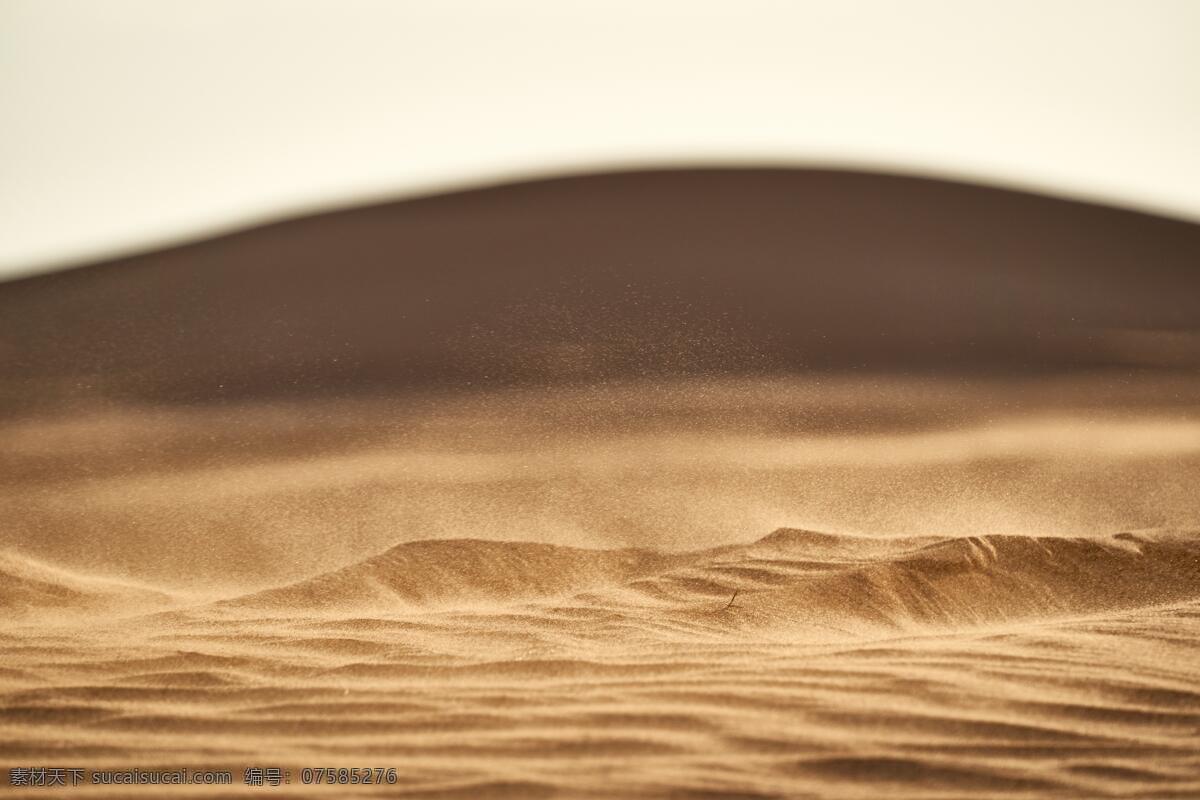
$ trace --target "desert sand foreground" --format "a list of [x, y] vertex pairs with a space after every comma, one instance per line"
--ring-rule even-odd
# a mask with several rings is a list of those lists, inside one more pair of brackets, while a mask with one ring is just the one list
[[[1193, 798], [1200, 795], [1200, 532], [1200, 438], [1194, 378], [1105, 376], [934, 382], [878, 377], [653, 383], [415, 398], [171, 406], [113, 404], [8, 420], [0, 425], [0, 782], [13, 767], [229, 770], [232, 786], [3, 788], [12, 797], [428, 796], [433, 797]], [[306, 768], [395, 769], [394, 785], [305, 785]], [[288, 782], [278, 787], [245, 785], [246, 768], [278, 769]]]
[[[781, 529], [752, 543], [679, 553], [639, 549], [591, 550], [535, 543], [456, 540], [409, 541], [359, 563], [282, 587], [214, 602], [122, 617], [120, 611], [184, 602], [149, 590], [90, 580], [10, 555], [1, 565], [6, 619], [0, 638], [0, 750], [9, 763], [86, 768], [230, 769], [234, 787], [172, 787], [170, 796], [644, 797], [1196, 797], [1200, 783], [1200, 533], [1164, 530], [1089, 537], [872, 537]], [[398, 772], [394, 786], [302, 786], [305, 767], [391, 767]], [[80, 787], [60, 796], [165, 796], [161, 787]], [[243, 785], [246, 766], [283, 768], [291, 782], [278, 788]], [[50, 797], [54, 789], [7, 790], [6, 796]]]

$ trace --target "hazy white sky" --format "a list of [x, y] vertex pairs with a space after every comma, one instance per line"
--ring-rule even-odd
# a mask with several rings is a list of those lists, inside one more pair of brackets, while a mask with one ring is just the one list
[[903, 2], [771, 2], [767, 0], [475, 0], [0, 0], [0, 276], [82, 261], [312, 209], [518, 176], [611, 166], [721, 162], [829, 164], [928, 172], [1096, 198], [1200, 220], [1200, 3], [1189, 0], [907, 0]]

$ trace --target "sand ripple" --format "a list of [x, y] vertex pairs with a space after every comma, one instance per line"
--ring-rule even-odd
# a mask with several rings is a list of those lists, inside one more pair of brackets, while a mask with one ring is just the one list
[[[1088, 538], [991, 537], [886, 539], [784, 530], [747, 545], [674, 555], [635, 550], [593, 551], [519, 543], [444, 541], [406, 544], [343, 570], [234, 600], [76, 626], [11, 621], [0, 639], [0, 748], [6, 763], [110, 768], [120, 766], [212, 768], [284, 767], [293, 777], [286, 796], [344, 796], [346, 787], [302, 787], [299, 770], [310, 765], [396, 767], [396, 787], [354, 789], [358, 795], [444, 797], [1195, 797], [1200, 788], [1200, 536], [1166, 531]], [[180, 791], [198, 796], [256, 796], [268, 790], [239, 787]], [[70, 796], [125, 797], [129, 790], [92, 787]], [[4, 590], [25, 591], [23, 584], [5, 579]]]

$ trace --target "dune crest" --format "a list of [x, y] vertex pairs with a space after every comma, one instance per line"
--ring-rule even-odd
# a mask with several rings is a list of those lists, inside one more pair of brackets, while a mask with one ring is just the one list
[[400, 544], [372, 558], [283, 587], [259, 592], [225, 603], [237, 607], [296, 609], [410, 610], [425, 608], [468, 606], [481, 603], [510, 602], [566, 595], [655, 573], [681, 561], [681, 557], [642, 549], [592, 550], [528, 542], [508, 542], [471, 539], [418, 541]]
[[[751, 543], [682, 553], [663, 553], [641, 549], [593, 550], [532, 543], [477, 540], [430, 540], [400, 544], [373, 558], [295, 583], [218, 603], [224, 609], [250, 611], [418, 614], [479, 608], [539, 606], [611, 610], [634, 618], [650, 611], [684, 620], [700, 616], [706, 629], [735, 635], [750, 628], [797, 635], [816, 629], [851, 637], [927, 632], [1041, 619], [1079, 617], [1200, 599], [1200, 533], [1159, 531], [1091, 537], [978, 536], [968, 537], [882, 537], [781, 529]], [[723, 610], [736, 591], [736, 602]]]
[[[618, 613], [630, 619], [652, 614], [677, 618], [682, 624], [701, 622], [706, 632], [737, 637], [753, 629], [775, 635], [868, 638], [1060, 618], [1076, 618], [1200, 600], [1200, 531], [1156, 530], [1087, 537], [993, 535], [961, 537], [885, 537], [783, 528], [750, 543], [675, 553], [633, 548], [602, 550], [517, 541], [454, 539], [407, 542], [359, 562], [286, 585], [213, 602], [211, 608], [236, 614], [421, 615], [492, 609], [569, 609]], [[153, 613], [169, 608], [178, 597], [135, 583], [81, 574], [7, 551], [0, 553], [0, 607], [15, 619], [63, 611], [83, 615]]]
[[[883, 551], [880, 544], [857, 544], [858, 557], [833, 567], [822, 564], [808, 580], [792, 581], [747, 596], [744, 604], [777, 625], [780, 618], [802, 611], [807, 616], [845, 625], [868, 622], [899, 631], [912, 632], [1111, 613], [1200, 599], [1200, 533], [1158, 531], [1093, 537], [1044, 537], [1003, 535], [960, 537], [929, 541], [917, 539], [899, 540]], [[813, 546], [802, 542], [789, 552], [808, 555], [814, 552]], [[842, 543], [843, 550], [851, 550], [851, 543]]]

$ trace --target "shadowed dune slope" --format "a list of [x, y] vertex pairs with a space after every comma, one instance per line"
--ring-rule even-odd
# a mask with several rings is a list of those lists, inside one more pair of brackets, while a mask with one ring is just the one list
[[0, 409], [112, 398], [196, 402], [285, 396], [340, 395], [432, 385], [458, 387], [682, 374], [871, 368], [1041, 369], [1093, 365], [1193, 366], [1200, 362], [1200, 294], [1195, 291], [1195, 265], [1200, 262], [1200, 225], [1011, 191], [907, 177], [801, 169], [710, 169], [577, 176], [461, 192], [297, 219], [180, 247], [0, 285], [0, 373], [6, 377]]

